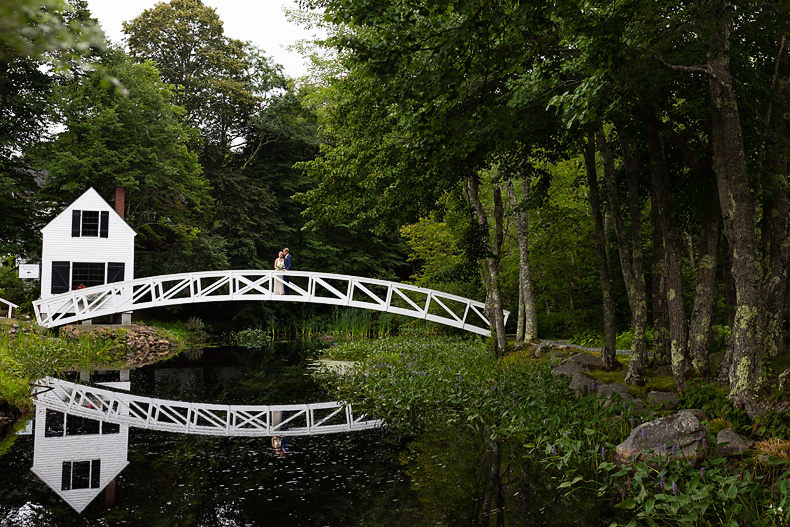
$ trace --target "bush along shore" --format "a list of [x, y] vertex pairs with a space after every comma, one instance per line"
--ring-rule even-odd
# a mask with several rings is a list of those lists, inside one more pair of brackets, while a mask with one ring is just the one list
[[190, 340], [165, 329], [141, 324], [123, 327], [117, 326], [66, 326], [57, 331], [47, 330], [35, 325], [18, 322], [0, 324], [0, 426], [13, 422], [32, 406], [29, 396], [29, 383], [46, 376], [58, 376], [70, 371], [94, 371], [98, 369], [117, 369], [138, 367], [168, 358], [179, 352]]
[[[325, 359], [357, 359], [356, 365], [341, 372], [324, 371], [324, 378], [337, 399], [352, 402], [356, 411], [365, 411], [384, 419], [387, 429], [419, 443], [433, 436], [455, 434], [467, 441], [478, 437], [482, 462], [471, 494], [477, 504], [465, 519], [480, 525], [503, 521], [514, 525], [523, 523], [529, 514], [545, 514], [548, 509], [559, 515], [574, 501], [582, 508], [605, 503], [605, 512], [596, 512], [596, 521], [609, 525], [790, 525], [790, 439], [786, 412], [780, 410], [753, 421], [726, 400], [726, 387], [694, 382], [684, 394], [641, 390], [633, 394], [618, 382], [605, 383], [593, 377], [599, 358], [589, 354], [572, 354], [543, 349], [538, 360], [533, 351], [512, 353], [499, 360], [492, 356], [481, 341], [418, 335], [403, 335], [374, 341], [346, 343], [326, 350]], [[538, 472], [540, 484], [532, 486], [532, 496], [547, 495], [540, 511], [524, 497], [524, 475]], [[422, 500], [441, 493], [431, 491], [430, 477], [419, 482]], [[442, 510], [447, 522], [451, 511], [435, 505], [432, 510]], [[446, 473], [448, 461], [443, 464], [434, 474]], [[423, 463], [415, 473], [431, 473]], [[434, 480], [433, 489], [444, 485]]]

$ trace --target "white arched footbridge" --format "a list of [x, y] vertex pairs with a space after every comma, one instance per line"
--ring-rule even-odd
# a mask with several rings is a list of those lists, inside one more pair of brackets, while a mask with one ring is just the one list
[[[102, 316], [156, 307], [205, 302], [238, 301], [269, 301], [302, 302], [347, 306], [380, 311], [431, 321], [486, 336], [490, 335], [490, 323], [485, 314], [485, 305], [480, 302], [434, 290], [382, 280], [327, 273], [295, 271], [251, 270], [227, 270], [154, 276], [75, 290], [33, 302], [38, 323], [48, 328]], [[279, 282], [289, 289], [288, 294], [275, 294], [275, 286]], [[505, 312], [505, 321], [510, 313]]]
[[228, 405], [174, 401], [134, 395], [127, 393], [73, 383], [49, 377], [37, 382], [33, 393], [36, 405], [67, 414], [140, 428], [170, 432], [204, 435], [257, 437], [272, 436], [297, 436], [349, 432], [382, 427], [382, 421], [362, 415], [354, 415], [351, 406], [338, 402], [328, 402], [305, 404], [265, 405]]

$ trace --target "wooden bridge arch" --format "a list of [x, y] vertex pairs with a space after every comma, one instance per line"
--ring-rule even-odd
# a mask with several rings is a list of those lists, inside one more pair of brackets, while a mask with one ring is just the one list
[[[249, 270], [225, 270], [155, 276], [113, 283], [75, 290], [35, 301], [34, 308], [38, 323], [46, 327], [54, 327], [107, 315], [163, 306], [194, 303], [232, 301], [264, 301], [303, 302], [347, 306], [386, 312], [430, 321], [486, 336], [490, 335], [490, 322], [485, 314], [485, 305], [480, 302], [430, 289], [383, 280], [328, 273], [299, 271]], [[289, 294], [274, 294], [275, 283], [283, 283], [289, 290]], [[505, 322], [510, 313], [505, 311]]]

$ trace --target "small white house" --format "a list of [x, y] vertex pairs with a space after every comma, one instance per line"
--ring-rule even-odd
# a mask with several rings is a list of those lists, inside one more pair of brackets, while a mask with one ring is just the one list
[[41, 299], [80, 288], [133, 279], [134, 275], [134, 239], [136, 233], [113, 208], [92, 188], [90, 188], [41, 230], [43, 237], [41, 278]]
[[[32, 471], [76, 511], [80, 513], [109, 485], [128, 464], [128, 425], [115, 424], [77, 417], [37, 406], [35, 422], [34, 450]], [[113, 383], [113, 387], [129, 391], [129, 383]]]

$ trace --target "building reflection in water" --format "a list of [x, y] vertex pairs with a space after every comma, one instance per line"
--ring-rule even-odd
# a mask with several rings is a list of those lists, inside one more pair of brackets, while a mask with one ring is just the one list
[[[32, 471], [80, 514], [107, 487], [107, 504], [111, 506], [114, 499], [114, 480], [128, 464], [128, 439], [129, 425], [105, 422], [66, 414], [37, 405], [34, 435], [34, 458]], [[130, 382], [100, 383], [115, 389], [130, 390]]]

